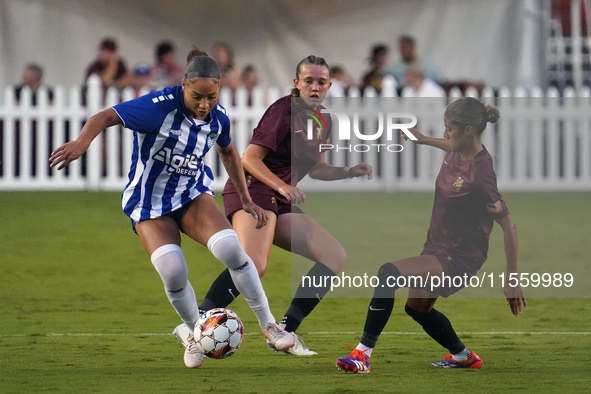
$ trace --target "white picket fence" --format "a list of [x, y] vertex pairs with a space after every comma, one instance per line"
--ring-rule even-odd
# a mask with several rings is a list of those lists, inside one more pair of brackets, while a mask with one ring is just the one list
[[[62, 86], [55, 87], [53, 103], [48, 103], [46, 90], [39, 91], [35, 108], [30, 105], [31, 92], [24, 90], [19, 104], [15, 102], [12, 86], [5, 88], [0, 107], [0, 191], [13, 190], [102, 190], [121, 191], [126, 183], [132, 148], [132, 131], [118, 127], [112, 127], [104, 131], [93, 143], [83, 158], [72, 163], [66, 170], [58, 171], [48, 167], [49, 153], [64, 142], [77, 136], [86, 119], [103, 109], [134, 97], [133, 90], [127, 89], [121, 94], [114, 89], [107, 91], [104, 99], [97, 79], [91, 79], [86, 94], [87, 105], [82, 106], [82, 87], [73, 87], [68, 91]], [[538, 89], [532, 91], [500, 89], [496, 98], [492, 89], [485, 89], [481, 95], [487, 102], [497, 106], [501, 113], [501, 120], [495, 125], [489, 125], [483, 136], [484, 144], [494, 157], [500, 191], [540, 191], [591, 190], [591, 94], [587, 88], [576, 93], [567, 89], [561, 96], [555, 88], [544, 92]], [[415, 145], [406, 141], [378, 141], [403, 145], [403, 152], [396, 153], [373, 149], [362, 153], [364, 141], [352, 140], [346, 142], [357, 149], [330, 151], [326, 155], [329, 163], [342, 166], [365, 161], [374, 166], [374, 180], [353, 179], [339, 182], [322, 182], [307, 178], [300, 184], [304, 190], [329, 191], [420, 191], [433, 190], [434, 182], [443, 158], [443, 152], [433, 148]], [[226, 108], [233, 123], [232, 134], [234, 143], [242, 153], [247, 146], [253, 129], [269, 104], [283, 95], [279, 88], [255, 90], [252, 105], [247, 105], [247, 93], [240, 89], [233, 100], [229, 91], [222, 91], [220, 102]], [[453, 90], [447, 99], [418, 99], [396, 98], [393, 86], [385, 85], [382, 98], [369, 91], [364, 93], [364, 99], [374, 103], [387, 102], [396, 113], [411, 113], [417, 116], [419, 129], [426, 134], [440, 137], [443, 132], [443, 114], [447, 105], [461, 95], [460, 90]], [[204, 161], [215, 173], [215, 190], [222, 190], [227, 175], [213, 150]], [[477, 91], [467, 91], [466, 95], [477, 96]], [[359, 92], [353, 91], [351, 96], [359, 96]]]

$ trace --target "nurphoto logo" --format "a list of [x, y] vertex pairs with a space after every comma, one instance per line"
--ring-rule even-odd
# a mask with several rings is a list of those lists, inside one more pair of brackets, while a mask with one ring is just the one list
[[[373, 115], [356, 113], [350, 114], [325, 108], [321, 108], [320, 112], [309, 109], [311, 113], [310, 115], [312, 119], [308, 119], [307, 128], [307, 136], [308, 140], [314, 139], [314, 119], [317, 125], [326, 127], [327, 123], [322, 114], [333, 114], [337, 121], [337, 133], [333, 129], [331, 141], [340, 142], [343, 144], [333, 143], [320, 144], [319, 147], [320, 152], [331, 150], [339, 151], [342, 150], [360, 152], [367, 152], [375, 148], [379, 153], [382, 149], [389, 152], [402, 152], [403, 146], [399, 144], [373, 143], [367, 143], [351, 144], [352, 139], [364, 141], [373, 141], [377, 142], [385, 133], [386, 140], [391, 141], [398, 136], [398, 131], [402, 131], [410, 140], [417, 141], [416, 137], [408, 130], [417, 125], [417, 117], [410, 113], [385, 113], [381, 112]], [[368, 129], [369, 120], [377, 120], [377, 131], [371, 133]]]

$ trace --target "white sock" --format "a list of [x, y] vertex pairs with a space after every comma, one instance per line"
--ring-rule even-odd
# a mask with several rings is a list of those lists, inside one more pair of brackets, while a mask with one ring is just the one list
[[468, 360], [471, 356], [471, 352], [466, 348], [460, 352], [460, 353], [452, 355], [454, 359], [455, 360], [459, 362]]
[[264, 328], [268, 323], [275, 322], [275, 319], [270, 311], [267, 298], [263, 288], [255, 266], [252, 260], [244, 251], [234, 230], [227, 229], [214, 234], [208, 241], [207, 245], [212, 254], [228, 268], [232, 278], [236, 287], [244, 297], [248, 304], [255, 314], [261, 327]]
[[193, 288], [188, 280], [188, 271], [186, 262], [181, 249], [178, 245], [172, 244], [168, 244], [160, 247], [153, 252], [151, 256], [152, 263], [162, 279], [167, 296], [172, 305], [183, 322], [189, 326], [194, 327], [199, 315], [196, 296]]
[[361, 351], [369, 357], [370, 357], [372, 352], [373, 348], [367, 347], [367, 346], [360, 343], [359, 343], [356, 348], [356, 349]]

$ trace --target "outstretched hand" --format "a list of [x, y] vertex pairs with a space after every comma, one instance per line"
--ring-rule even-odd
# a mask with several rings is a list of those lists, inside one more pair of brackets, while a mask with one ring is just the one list
[[517, 286], [513, 287], [508, 284], [510, 283], [505, 283], [504, 288], [504, 292], [507, 302], [511, 309], [512, 314], [516, 317], [522, 313], [522, 303], [524, 308], [526, 308], [527, 304], [522, 287], [518, 284]]
[[79, 158], [88, 148], [88, 146], [83, 144], [77, 140], [75, 140], [66, 143], [54, 150], [51, 154], [49, 159], [51, 169], [61, 163], [57, 170], [63, 169], [73, 161]]
[[406, 131], [408, 131], [418, 139], [416, 140], [410, 140], [409, 136], [405, 133], [401, 131], [400, 136], [405, 140], [409, 140], [415, 143], [421, 143], [421, 141], [426, 137], [421, 133], [419, 132], [417, 128], [413, 127], [414, 128], [410, 128]]
[[356, 177], [360, 177], [366, 175], [367, 175], [367, 179], [370, 180], [373, 178], [373, 170], [372, 166], [366, 163], [360, 163], [355, 166], [350, 168], [348, 173], [350, 178]]
[[254, 218], [257, 220], [257, 224], [255, 227], [257, 230], [263, 227], [267, 224], [267, 216], [265, 211], [260, 207], [251, 201], [251, 202], [242, 205], [245, 212], [249, 213]]

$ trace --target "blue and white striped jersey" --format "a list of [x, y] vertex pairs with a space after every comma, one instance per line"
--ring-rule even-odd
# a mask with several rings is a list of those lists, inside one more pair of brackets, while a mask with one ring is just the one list
[[128, 175], [129, 181], [123, 192], [122, 199], [123, 210], [132, 220], [136, 222], [165, 215], [183, 206], [204, 192], [211, 192], [213, 177], [211, 169], [204, 165], [202, 159], [216, 141], [221, 148], [229, 146], [231, 142], [229, 119], [224, 108], [218, 104], [210, 111], [210, 122], [196, 120], [191, 117], [185, 108], [181, 86], [174, 86], [113, 106], [114, 109], [122, 120], [125, 127], [134, 131], [134, 143], [131, 168]]

